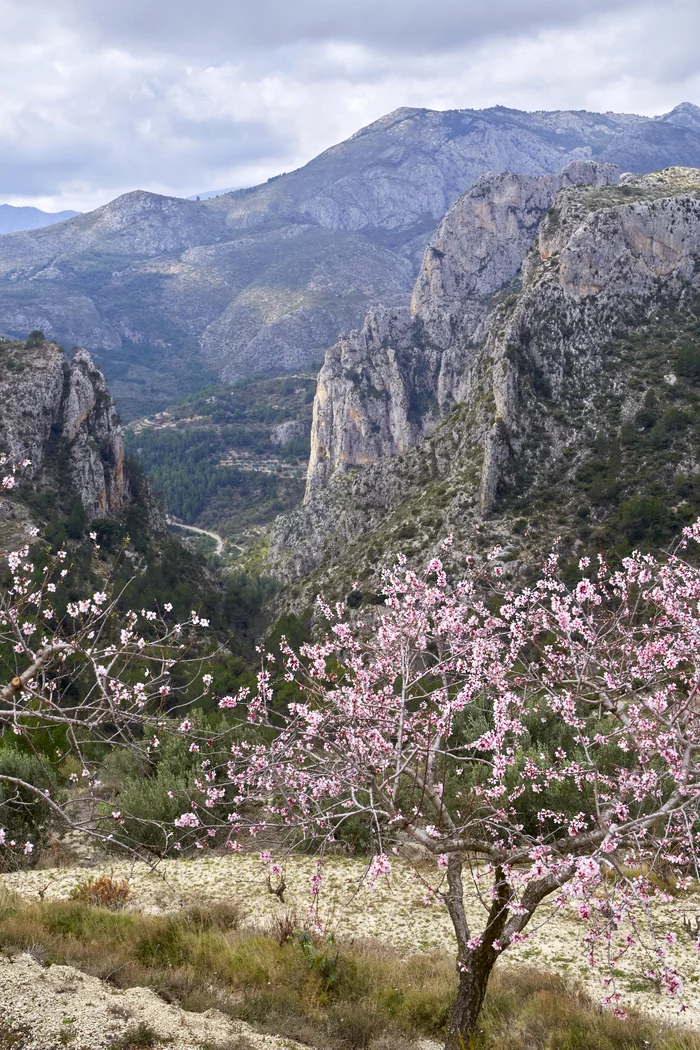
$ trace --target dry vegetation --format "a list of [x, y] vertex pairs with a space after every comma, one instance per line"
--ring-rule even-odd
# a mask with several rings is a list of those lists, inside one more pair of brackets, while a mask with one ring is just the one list
[[[76, 900], [27, 902], [5, 891], [0, 902], [0, 948], [4, 953], [28, 952], [45, 964], [67, 965], [109, 982], [114, 988], [147, 988], [197, 1014], [215, 1008], [232, 1018], [324, 1050], [401, 1050], [425, 1040], [439, 1040], [456, 981], [452, 957], [444, 951], [407, 953], [369, 939], [336, 939], [312, 933], [298, 914], [285, 910], [263, 929], [247, 927], [245, 913], [235, 903], [185, 908], [174, 914], [157, 916], [97, 907]], [[659, 1021], [638, 1014], [622, 1023], [603, 1011], [581, 990], [567, 983], [562, 976], [522, 966], [501, 969], [492, 981], [476, 1050], [700, 1050], [700, 1034], [662, 1028]], [[113, 1047], [161, 1045], [135, 1041], [139, 1030], [132, 1026], [128, 1040]], [[23, 1041], [1, 1042], [0, 1047], [24, 1047]]]
[[[157, 873], [145, 866], [116, 861], [101, 868], [38, 869], [4, 875], [5, 884], [20, 893], [25, 901], [66, 901], [78, 884], [101, 873], [129, 881], [128, 910], [161, 916], [177, 915], [191, 908], [193, 897], [204, 908], [224, 906], [237, 914], [236, 924], [266, 932], [280, 924], [289, 926], [288, 908], [297, 914], [291, 926], [298, 925], [298, 916], [305, 916], [310, 902], [309, 879], [316, 870], [316, 857], [290, 857], [285, 867], [285, 904], [268, 891], [258, 854], [231, 856], [210, 855], [191, 860], [160, 861]], [[336, 857], [326, 862], [319, 916], [326, 930], [332, 930], [340, 942], [380, 943], [402, 955], [445, 956], [451, 974], [455, 938], [445, 907], [433, 903], [424, 905], [425, 883], [413, 879], [407, 866], [395, 863], [391, 881], [381, 881], [374, 890], [355, 890], [367, 864], [362, 860]], [[615, 980], [627, 1004], [670, 1025], [683, 1022], [693, 1028], [700, 1028], [700, 957], [682, 923], [700, 914], [700, 903], [695, 893], [677, 893], [669, 905], [654, 905], [663, 911], [661, 928], [677, 933], [677, 944], [668, 947], [669, 958], [686, 979], [683, 997], [691, 1009], [681, 1018], [677, 999], [657, 993], [652, 983], [639, 978], [648, 960], [637, 948], [619, 961]], [[601, 997], [600, 974], [588, 969], [582, 947], [583, 925], [570, 913], [559, 913], [549, 920], [545, 910], [538, 921], [545, 924], [529, 942], [508, 951], [507, 965], [532, 966], [582, 986], [594, 1002]], [[436, 887], [438, 874], [434, 865], [418, 865], [419, 875]], [[481, 920], [480, 905], [472, 898], [469, 913], [476, 927]]]

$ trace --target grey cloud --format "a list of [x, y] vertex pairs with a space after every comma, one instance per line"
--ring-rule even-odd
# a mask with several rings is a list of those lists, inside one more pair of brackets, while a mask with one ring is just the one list
[[156, 119], [150, 143], [134, 135], [133, 122], [125, 116], [112, 113], [108, 134], [100, 136], [98, 129], [78, 129], [72, 134], [59, 134], [44, 122], [27, 119], [24, 125], [27, 133], [21, 143], [0, 134], [0, 154], [4, 158], [0, 170], [0, 199], [16, 196], [54, 196], [59, 187], [89, 179], [93, 184], [126, 188], [169, 184], [176, 193], [196, 189], [206, 168], [227, 169], [267, 160], [279, 167], [290, 148], [286, 137], [261, 123], [212, 120], [197, 121], [166, 113]]
[[292, 144], [288, 135], [283, 132], [276, 134], [267, 126], [260, 122], [238, 122], [221, 118], [197, 120], [178, 116], [172, 119], [170, 131], [179, 144], [180, 151], [200, 163], [202, 147], [206, 149], [207, 163], [215, 166], [238, 165], [280, 157], [288, 154]]
[[[305, 41], [317, 43], [328, 40], [357, 43], [383, 50], [403, 49], [420, 52], [472, 46], [485, 39], [499, 36], [510, 37], [552, 28], [573, 26], [604, 14], [626, 11], [632, 13], [647, 5], [636, 0], [477, 0], [286, 0], [258, 0], [253, 4], [238, 0], [212, 0], [205, 6], [196, 7], [188, 0], [65, 0], [60, 7], [67, 18], [102, 44], [124, 46], [141, 51], [161, 50], [182, 55], [205, 55], [209, 61], [233, 60], [249, 49], [283, 48]], [[54, 8], [55, 0], [38, 0], [48, 8]]]
[[658, 112], [685, 99], [700, 103], [700, 63], [696, 43], [700, 25], [698, 0], [666, 0], [663, 10], [655, 0], [323, 0], [212, 0], [201, 6], [179, 0], [0, 0], [0, 198], [54, 209], [91, 207], [134, 187], [187, 195], [207, 187], [245, 185], [291, 168], [400, 105], [446, 108], [484, 107], [498, 103], [521, 109], [579, 108]]

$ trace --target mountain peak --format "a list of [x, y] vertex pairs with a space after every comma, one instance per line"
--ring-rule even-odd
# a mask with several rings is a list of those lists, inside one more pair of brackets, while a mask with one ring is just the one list
[[694, 104], [689, 102], [682, 102], [671, 110], [655, 119], [694, 131], [700, 132], [700, 106]]

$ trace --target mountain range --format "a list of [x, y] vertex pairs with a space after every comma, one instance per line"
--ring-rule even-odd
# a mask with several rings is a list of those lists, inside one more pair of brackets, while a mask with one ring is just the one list
[[37, 328], [66, 345], [79, 344], [96, 354], [122, 414], [129, 419], [161, 408], [208, 381], [288, 371], [316, 364], [339, 335], [361, 324], [372, 302], [399, 307], [408, 303], [426, 245], [454, 200], [486, 173], [508, 171], [536, 176], [555, 173], [574, 160], [618, 164], [623, 171], [642, 173], [673, 165], [700, 166], [700, 108], [685, 102], [661, 117], [570, 111], [528, 113], [510, 109], [436, 111], [404, 108], [385, 116], [302, 167], [259, 186], [196, 202], [135, 190], [94, 211], [46, 228], [0, 237], [0, 331], [15, 336]]
[[0, 235], [40, 228], [54, 224], [76, 216], [78, 212], [69, 210], [53, 213], [48, 213], [31, 206], [16, 206], [5, 204], [0, 204]]

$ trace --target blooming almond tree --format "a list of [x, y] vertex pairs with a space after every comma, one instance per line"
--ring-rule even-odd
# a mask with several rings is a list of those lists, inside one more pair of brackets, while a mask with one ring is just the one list
[[[650, 880], [660, 871], [681, 885], [697, 875], [700, 720], [700, 571], [684, 559], [684, 547], [700, 538], [700, 522], [686, 532], [679, 552], [663, 560], [635, 553], [616, 569], [581, 559], [581, 580], [572, 590], [559, 581], [556, 556], [551, 556], [538, 583], [514, 593], [503, 586], [496, 551], [488, 568], [493, 587], [487, 604], [475, 572], [451, 588], [440, 560], [433, 560], [422, 575], [409, 570], [403, 557], [384, 578], [385, 606], [376, 623], [349, 622], [342, 607], [322, 606], [330, 625], [326, 639], [295, 652], [283, 645], [283, 677], [297, 683], [300, 700], [280, 706], [275, 697], [275, 662], [264, 660], [256, 696], [222, 697], [220, 706], [242, 710], [247, 725], [258, 728], [258, 737], [233, 743], [226, 765], [216, 770], [207, 760], [201, 799], [181, 820], [181, 827], [203, 836], [212, 799], [231, 798], [229, 845], [240, 850], [243, 833], [276, 826], [291, 838], [316, 841], [320, 851], [340, 836], [349, 818], [365, 818], [376, 845], [368, 879], [391, 874], [391, 853], [412, 841], [434, 858], [437, 889], [449, 912], [456, 936], [459, 989], [447, 1025], [447, 1048], [470, 1046], [492, 968], [505, 951], [526, 939], [540, 922], [567, 905], [578, 909], [589, 965], [612, 969], [630, 946], [647, 953], [646, 977], [667, 993], [681, 997], [682, 981], [666, 954], [668, 946], [651, 913], [658, 892]], [[624, 1014], [612, 977], [605, 976], [606, 1002], [619, 1016]], [[318, 893], [322, 878], [320, 867], [311, 892]]]

